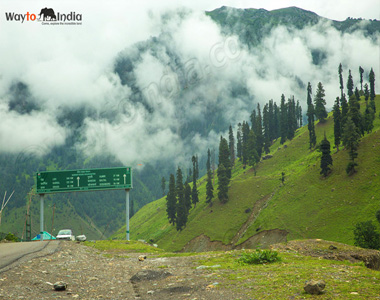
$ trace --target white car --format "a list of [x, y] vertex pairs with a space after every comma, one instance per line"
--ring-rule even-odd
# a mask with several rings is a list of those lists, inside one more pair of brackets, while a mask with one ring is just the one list
[[75, 241], [75, 237], [71, 229], [63, 229], [58, 232], [57, 237], [56, 235], [57, 240], [66, 240]]

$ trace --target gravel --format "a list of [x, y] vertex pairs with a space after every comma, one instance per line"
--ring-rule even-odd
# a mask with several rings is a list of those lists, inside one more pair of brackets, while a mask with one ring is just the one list
[[[61, 242], [60, 246], [55, 253], [20, 263], [6, 271], [0, 273], [0, 299], [137, 299], [152, 299], [156, 300], [181, 299], [195, 300], [246, 299], [244, 295], [228, 289], [215, 268], [196, 269], [200, 256], [182, 257], [155, 257], [151, 254], [135, 253], [119, 253], [112, 255], [104, 255], [97, 250], [74, 242]], [[56, 291], [53, 285], [58, 282], [62, 282], [67, 285], [66, 290]], [[148, 257], [143, 261], [139, 261], [138, 257], [143, 254]]]

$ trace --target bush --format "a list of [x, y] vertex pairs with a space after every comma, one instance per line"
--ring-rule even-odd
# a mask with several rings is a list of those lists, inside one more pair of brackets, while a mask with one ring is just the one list
[[18, 238], [13, 234], [12, 233], [8, 233], [5, 237], [4, 239], [8, 241], [17, 242], [18, 242]]
[[243, 265], [254, 264], [259, 264], [272, 263], [281, 260], [279, 256], [278, 257], [278, 252], [269, 250], [261, 250], [257, 249], [255, 252], [249, 253], [247, 252], [243, 253], [241, 257], [237, 260], [239, 264]]
[[372, 221], [367, 221], [365, 222], [361, 222], [356, 224], [354, 231], [354, 238], [355, 242], [354, 243], [355, 245], [363, 248], [372, 249], [380, 249], [380, 235], [376, 230], [376, 228]]

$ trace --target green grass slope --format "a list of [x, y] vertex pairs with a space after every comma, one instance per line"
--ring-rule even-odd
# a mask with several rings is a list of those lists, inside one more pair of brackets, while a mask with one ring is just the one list
[[[206, 180], [204, 176], [198, 182], [200, 201], [196, 207], [191, 209], [187, 226], [183, 231], [177, 232], [174, 226], [168, 223], [166, 215], [166, 199], [162, 198], [147, 205], [137, 212], [130, 222], [131, 239], [144, 239], [156, 243], [165, 250], [178, 251], [192, 239], [203, 234], [207, 236], [213, 241], [220, 241], [226, 244], [230, 243], [239, 230], [249, 218], [250, 214], [247, 209], [253, 209], [257, 203], [266, 203], [238, 239], [234, 239], [238, 245], [261, 230], [282, 229], [289, 231], [288, 239], [311, 238], [320, 238], [349, 244], [353, 244], [353, 227], [358, 222], [366, 220], [375, 220], [375, 212], [380, 209], [380, 120], [377, 112], [374, 131], [362, 137], [359, 150], [357, 173], [349, 177], [345, 171], [348, 160], [348, 151], [332, 149], [333, 171], [326, 180], [320, 176], [320, 152], [308, 150], [308, 132], [307, 127], [300, 128], [292, 141], [288, 141], [282, 146], [277, 140], [271, 147], [272, 158], [259, 162], [256, 177], [252, 169], [246, 169], [238, 162], [234, 168], [229, 191], [229, 202], [221, 205], [217, 198], [217, 179], [214, 186], [215, 201], [211, 207], [205, 203]], [[333, 120], [330, 112], [327, 122], [323, 124], [316, 123], [317, 141], [321, 141], [325, 132], [329, 141], [333, 145]], [[125, 239], [125, 227], [119, 230], [113, 237]], [[285, 185], [280, 182], [281, 172], [285, 172]], [[376, 96], [376, 106], [380, 108], [380, 96]], [[365, 103], [361, 100], [361, 109], [365, 109]]]

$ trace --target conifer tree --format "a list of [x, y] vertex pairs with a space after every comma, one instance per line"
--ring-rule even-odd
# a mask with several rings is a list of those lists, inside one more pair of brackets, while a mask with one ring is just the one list
[[375, 75], [372, 67], [371, 70], [369, 74], [370, 90], [370, 99], [373, 100], [375, 99]]
[[360, 66], [359, 65], [360, 80], [361, 88], [361, 92], [363, 92], [363, 77], [364, 69]]
[[256, 136], [256, 150], [259, 157], [261, 157], [262, 151], [264, 144], [263, 128], [262, 123], [263, 122], [262, 117], [260, 106], [259, 102], [257, 105], [257, 116], [255, 126], [253, 126], [253, 129]]
[[330, 143], [327, 139], [325, 133], [324, 137], [319, 146], [319, 150], [322, 152], [321, 161], [320, 165], [321, 169], [320, 175], [321, 173], [325, 178], [330, 173], [332, 164], [333, 162], [331, 155], [331, 150]]
[[197, 165], [198, 158], [197, 156], [193, 156], [192, 158], [193, 166], [193, 179], [192, 177], [193, 186], [191, 192], [192, 204], [193, 202], [194, 207], [196, 207], [196, 205], [199, 201], [197, 186], [197, 176], [196, 178], [198, 163]]
[[349, 70], [349, 74], [347, 84], [348, 98], [350, 99], [353, 94], [354, 85], [353, 83], [353, 79], [351, 74], [351, 70]]
[[270, 130], [269, 111], [269, 106], [270, 105], [266, 104], [263, 109], [263, 120], [264, 138], [264, 149], [265, 153], [269, 153], [270, 150], [269, 149], [271, 141], [270, 136]]
[[224, 165], [228, 179], [232, 178], [231, 177], [231, 164], [229, 156], [229, 150], [227, 142], [227, 140], [221, 136], [219, 147], [219, 158], [218, 173], [219, 171], [219, 167], [222, 163]]
[[309, 139], [309, 148], [312, 149], [316, 144], [316, 137], [314, 123], [314, 108], [311, 97], [312, 91], [310, 82], [308, 83], [307, 92], [307, 103], [308, 107], [307, 112], [308, 123]]
[[327, 116], [327, 112], [325, 108], [326, 103], [325, 96], [325, 91], [321, 82], [319, 82], [317, 86], [316, 96], [315, 96], [314, 100], [315, 110], [315, 114], [320, 123], [324, 123]]
[[277, 138], [280, 137], [280, 110], [275, 101], [274, 103], [274, 110], [273, 108], [274, 114], [274, 131], [275, 135], [272, 140]]
[[351, 119], [354, 123], [359, 133], [363, 135], [364, 133], [363, 123], [363, 119], [360, 110], [360, 106], [357, 100], [356, 101], [356, 97], [351, 97], [349, 101], [349, 110], [348, 114]]
[[237, 158], [241, 159], [242, 157], [242, 125], [240, 122], [238, 125], [237, 133], [236, 137], [237, 135]]
[[250, 130], [248, 122], [243, 121], [242, 127], [242, 131], [243, 135], [242, 136], [242, 160], [243, 164], [247, 164], [248, 156], [248, 144], [247, 144], [249, 132]]
[[[276, 128], [276, 124], [277, 122], [275, 118], [276, 118], [275, 111], [275, 107], [272, 99], [268, 101], [267, 108], [267, 123], [268, 129], [267, 136], [270, 142], [277, 138]], [[264, 115], [263, 117], [263, 123], [264, 121]]]
[[185, 199], [185, 191], [183, 183], [183, 178], [181, 169], [178, 167], [177, 171], [176, 184], [177, 201], [176, 214], [176, 227], [177, 231], [181, 231], [185, 226], [187, 222], [187, 209]]
[[190, 210], [192, 206], [191, 203], [192, 201], [191, 196], [192, 190], [189, 184], [190, 183], [185, 183], [184, 188], [184, 200], [186, 208], [186, 214], [188, 215]]
[[162, 196], [165, 196], [166, 182], [165, 177], [162, 177], [161, 182]]
[[369, 74], [370, 88], [370, 96], [371, 102], [370, 100], [371, 107], [375, 115], [376, 111], [375, 98], [375, 75], [372, 68]]
[[235, 141], [233, 133], [232, 127], [230, 124], [229, 129], [229, 147], [230, 155], [231, 167], [233, 167], [235, 163]]
[[366, 106], [366, 108], [364, 116], [364, 130], [368, 133], [370, 133], [374, 127], [373, 123], [375, 118], [375, 113], [374, 113], [372, 108], [370, 104], [367, 103]]
[[365, 83], [364, 87], [364, 91], [365, 101], [368, 101], [369, 97], [369, 88], [367, 83]]
[[287, 107], [285, 103], [285, 97], [283, 93], [281, 97], [280, 114], [280, 121], [281, 139], [280, 143], [283, 144], [286, 140], [288, 132], [288, 116]]
[[260, 159], [256, 150], [256, 137], [254, 132], [252, 131], [254, 130], [250, 130], [247, 143], [248, 147], [248, 158], [247, 158], [249, 166], [255, 167], [256, 164]]
[[294, 97], [288, 99], [288, 105], [287, 103], [288, 112], [287, 117], [288, 121], [288, 126], [287, 139], [292, 140], [294, 136], [295, 132], [297, 128], [297, 118], [295, 102]]
[[209, 148], [208, 147], [207, 156], [206, 169], [208, 172], [211, 168], [211, 153]]
[[344, 93], [343, 96], [340, 100], [341, 104], [341, 128], [344, 128], [345, 123], [348, 116], [349, 108], [348, 103], [346, 99], [346, 95]]
[[218, 188], [218, 197], [220, 202], [222, 203], [226, 203], [228, 200], [228, 188], [229, 180], [228, 178], [226, 169], [223, 164], [220, 164], [218, 168], [218, 179], [219, 183]]
[[343, 93], [344, 95], [343, 91], [344, 89], [343, 80], [343, 76], [342, 72], [343, 74], [342, 64], [340, 63], [338, 70], [339, 76], [340, 86], [341, 94], [341, 98], [343, 98]]
[[166, 199], [167, 205], [167, 209], [166, 209], [169, 222], [169, 223], [174, 225], [176, 221], [176, 216], [177, 202], [176, 191], [175, 178], [173, 174], [170, 175], [169, 184], [169, 188]]
[[356, 99], [358, 102], [359, 104], [360, 98], [360, 94], [358, 89], [356, 86], [354, 94]]
[[213, 193], [214, 187], [213, 189], [212, 177], [211, 170], [208, 170], [207, 175], [206, 193], [206, 203], [210, 204], [211, 207], [212, 203], [212, 200], [214, 196]]
[[341, 114], [339, 102], [339, 97], [337, 97], [335, 103], [333, 107], [333, 111], [334, 127], [334, 142], [335, 146], [337, 149], [338, 152], [341, 139], [341, 133], [342, 129], [341, 120]]
[[342, 138], [343, 144], [348, 151], [349, 151], [349, 155], [350, 161], [346, 168], [346, 172], [349, 176], [350, 175], [356, 172], [355, 167], [358, 165], [355, 161], [358, 155], [357, 151], [359, 146], [360, 136], [358, 130], [355, 125], [350, 116], [348, 116], [343, 132]]

